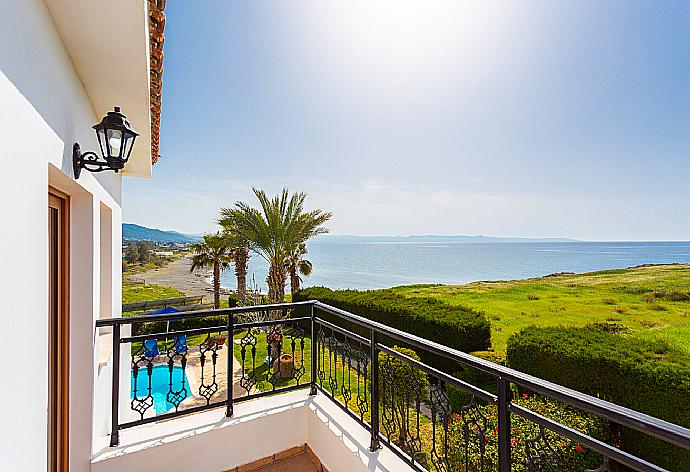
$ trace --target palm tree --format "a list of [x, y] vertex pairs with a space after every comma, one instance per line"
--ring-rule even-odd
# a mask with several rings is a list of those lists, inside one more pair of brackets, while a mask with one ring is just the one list
[[245, 246], [239, 246], [232, 249], [233, 261], [235, 265], [235, 273], [237, 281], [237, 291], [239, 298], [240, 305], [245, 307], [247, 299], [247, 278], [249, 255], [249, 249]]
[[290, 277], [291, 294], [293, 298], [299, 289], [302, 281], [300, 274], [306, 277], [311, 274], [313, 267], [312, 263], [309, 260], [305, 259], [307, 252], [306, 245], [303, 243], [296, 247], [288, 257], [285, 262], [286, 269]]
[[220, 233], [203, 235], [203, 241], [191, 245], [191, 249], [193, 253], [192, 259], [191, 272], [198, 268], [213, 268], [214, 308], [220, 308], [220, 276], [221, 270], [228, 268], [232, 261], [232, 252], [225, 239]]
[[247, 279], [249, 255], [249, 250], [247, 241], [242, 238], [228, 223], [223, 228], [222, 234], [226, 241], [226, 243], [231, 249], [231, 253], [235, 268], [235, 273], [237, 281], [237, 291], [239, 298], [239, 302], [240, 306], [245, 306], [247, 299]]
[[247, 241], [250, 249], [265, 259], [270, 264], [267, 279], [269, 298], [272, 303], [282, 303], [284, 299], [287, 272], [285, 261], [296, 248], [313, 236], [328, 232], [322, 225], [332, 217], [331, 213], [320, 210], [304, 211], [305, 193], [288, 194], [288, 189], [284, 188], [280, 194], [269, 198], [263, 190], [252, 188], [260, 203], [261, 210], [252, 207], [247, 203], [239, 201], [231, 208], [222, 208], [219, 223], [231, 234], [243, 241]]

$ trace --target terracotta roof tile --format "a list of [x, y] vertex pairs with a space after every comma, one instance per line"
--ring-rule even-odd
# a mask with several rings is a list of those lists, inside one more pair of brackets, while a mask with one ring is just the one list
[[162, 79], [163, 69], [163, 48], [164, 42], [165, 14], [164, 12], [166, 0], [148, 0], [149, 12], [150, 56], [150, 80], [151, 84], [150, 89], [151, 125], [151, 149], [152, 163], [155, 164], [159, 157], [160, 120], [161, 112]]

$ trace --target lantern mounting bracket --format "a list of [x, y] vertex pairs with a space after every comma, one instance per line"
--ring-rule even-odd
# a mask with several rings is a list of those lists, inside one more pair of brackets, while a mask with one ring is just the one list
[[81, 169], [85, 169], [91, 172], [101, 172], [107, 170], [113, 170], [117, 173], [119, 169], [115, 169], [111, 168], [108, 162], [100, 158], [96, 153], [89, 151], [82, 153], [79, 143], [75, 143], [73, 147], [73, 166], [74, 178], [77, 179], [80, 177]]

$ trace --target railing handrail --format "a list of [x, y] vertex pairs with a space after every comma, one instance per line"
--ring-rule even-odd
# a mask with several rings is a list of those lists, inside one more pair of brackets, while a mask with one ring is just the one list
[[[621, 425], [634, 429], [690, 451], [690, 429], [654, 417], [574, 390], [471, 355], [409, 333], [382, 324], [315, 300], [298, 302], [205, 310], [156, 315], [149, 315], [102, 319], [96, 320], [96, 327], [118, 326], [151, 321], [167, 321], [214, 316], [222, 316], [263, 311], [292, 309], [298, 307], [309, 307], [316, 308], [392, 338], [471, 367], [478, 369], [505, 381], [512, 382], [534, 391], [592, 413]], [[185, 333], [184, 329], [175, 332]]]
[[225, 308], [200, 310], [154, 315], [146, 315], [119, 317], [100, 319], [96, 320], [96, 327], [106, 327], [118, 325], [125, 325], [144, 322], [157, 321], [171, 321], [179, 319], [203, 318], [211, 316], [226, 316], [229, 314], [246, 313], [285, 309], [289, 309], [302, 306], [310, 306], [314, 304], [313, 300], [298, 302], [275, 304], [249, 306]]

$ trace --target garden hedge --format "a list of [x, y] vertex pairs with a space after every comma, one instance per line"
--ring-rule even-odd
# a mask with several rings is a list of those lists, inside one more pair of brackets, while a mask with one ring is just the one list
[[[464, 366], [452, 374], [452, 376], [491, 393], [497, 395], [497, 378], [492, 375], [475, 368]], [[446, 387], [450, 402], [454, 411], [460, 411], [461, 407], [467, 405], [473, 396], [459, 387], [448, 384]], [[469, 353], [474, 356], [501, 365], [506, 366], [505, 354], [501, 352], [489, 351], [477, 351]]]
[[[353, 290], [333, 290], [323, 287], [312, 287], [298, 291], [293, 301], [316, 300], [366, 318], [447, 346], [465, 352], [484, 350], [490, 346], [490, 325], [483, 313], [461, 306], [449, 305], [433, 298], [407, 298], [388, 290], [357, 291]], [[415, 348], [423, 360], [448, 373], [456, 372], [458, 364], [438, 356], [433, 356]], [[345, 323], [341, 320], [319, 311], [319, 316], [357, 333], [368, 337], [369, 333], [353, 323]], [[392, 340], [381, 340], [389, 345]]]
[[[660, 340], [645, 340], [625, 334], [619, 334], [583, 328], [543, 328], [529, 327], [509, 338], [507, 350], [507, 360], [509, 367], [574, 389], [685, 427], [690, 427], [690, 416], [688, 408], [690, 404], [690, 363], [685, 353]], [[622, 428], [621, 435], [621, 448], [671, 470], [690, 470], [690, 452], [668, 445], [637, 432]]]

